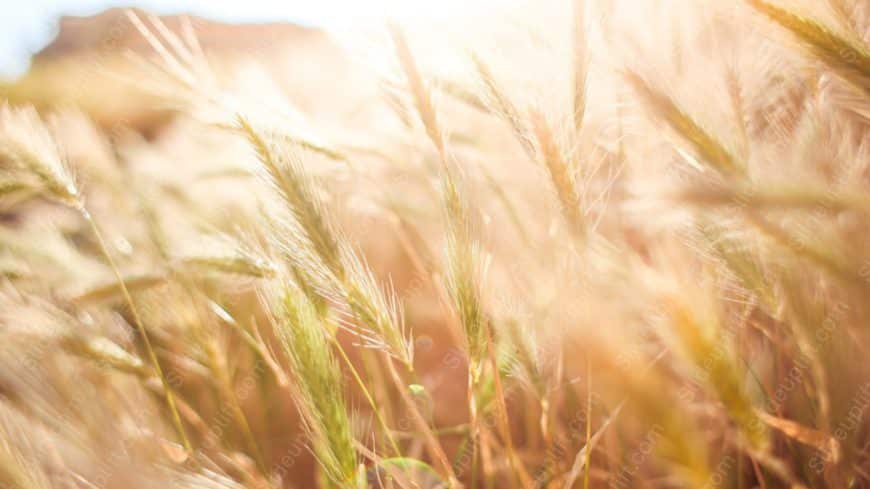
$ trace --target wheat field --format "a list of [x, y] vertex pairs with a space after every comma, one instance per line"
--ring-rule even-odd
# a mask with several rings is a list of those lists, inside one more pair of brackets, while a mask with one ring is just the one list
[[870, 488], [870, 4], [865, 0], [552, 0], [525, 4], [514, 11], [426, 26], [393, 22], [377, 29], [334, 35], [354, 67], [344, 74], [326, 73], [315, 56], [293, 68], [304, 90], [248, 62], [217, 60], [185, 21], [170, 27], [158, 17], [132, 10], [124, 18], [148, 50], [127, 54], [78, 81], [78, 98], [60, 97], [53, 87], [70, 82], [72, 68], [45, 69], [4, 87], [0, 130], [0, 488], [705, 488]]

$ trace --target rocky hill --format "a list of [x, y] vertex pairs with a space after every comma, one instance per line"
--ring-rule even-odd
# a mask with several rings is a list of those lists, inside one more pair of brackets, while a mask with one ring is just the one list
[[[262, 53], [288, 46], [314, 47], [329, 44], [328, 36], [320, 29], [287, 23], [233, 24], [213, 21], [193, 16], [170, 15], [157, 17], [172, 32], [181, 32], [183, 19], [187, 20], [199, 42], [208, 53]], [[60, 18], [57, 37], [32, 58], [35, 63], [49, 61], [72, 55], [107, 53], [126, 49], [145, 54], [152, 52], [150, 46], [128, 17], [127, 9], [113, 8], [92, 16], [65, 16]], [[134, 13], [146, 20], [147, 13], [133, 8]]]
[[[121, 124], [148, 134], [160, 129], [173, 117], [165, 102], [135, 83], [149, 80], [153, 74], [127, 56], [131, 51], [141, 57], [157, 60], [158, 54], [128, 16], [127, 9], [117, 8], [87, 17], [66, 16], [59, 19], [58, 34], [47, 46], [33, 56], [30, 70], [21, 79], [0, 88], [0, 97], [15, 103], [29, 103], [41, 108], [78, 106], [104, 127], [114, 127]], [[288, 23], [239, 24], [219, 22], [192, 16], [158, 16], [160, 23], [154, 24], [146, 12], [133, 10], [149, 30], [165, 39], [161, 30], [172, 32], [184, 41], [186, 34], [192, 34], [202, 48], [211, 68], [222, 78], [233, 79], [248, 75], [252, 68], [263, 75], [302, 111], [323, 118], [341, 117], [359, 98], [355, 87], [371, 86], [371, 80], [361, 76], [338, 45], [321, 29]]]

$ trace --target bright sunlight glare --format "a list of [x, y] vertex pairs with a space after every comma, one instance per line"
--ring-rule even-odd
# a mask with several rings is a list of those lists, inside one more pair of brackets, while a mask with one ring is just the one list
[[422, 0], [321, 0], [317, 1], [301, 0], [249, 0], [242, 2], [231, 0], [188, 0], [180, 2], [169, 0], [31, 0], [26, 2], [11, 2], [4, 7], [4, 14], [0, 19], [0, 77], [8, 77], [20, 74], [27, 68], [30, 55], [42, 48], [55, 35], [59, 15], [92, 15], [111, 7], [139, 7], [157, 14], [174, 14], [187, 13], [225, 22], [271, 22], [286, 21], [331, 28], [342, 28], [350, 26], [383, 22], [389, 18], [413, 20], [427, 19], [442, 20], [458, 12], [481, 14], [491, 9], [514, 3], [515, 0], [441, 0], [437, 2]]

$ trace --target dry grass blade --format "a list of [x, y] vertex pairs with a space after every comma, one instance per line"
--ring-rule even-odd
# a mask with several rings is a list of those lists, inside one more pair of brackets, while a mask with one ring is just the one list
[[450, 79], [436, 78], [435, 88], [476, 110], [485, 113], [491, 112], [491, 108], [482, 97], [462, 84]]
[[143, 341], [153, 367], [164, 386], [165, 399], [172, 417], [172, 422], [184, 447], [188, 452], [192, 450], [176, 406], [172, 391], [154, 350], [144, 324], [120, 270], [110, 252], [103, 234], [85, 205], [82, 194], [79, 190], [57, 143], [45, 124], [33, 108], [13, 110], [4, 104], [0, 109], [0, 154], [18, 164], [41, 180], [49, 196], [77, 212], [86, 223], [89, 230], [96, 239], [98, 247], [117, 280], [117, 284], [125, 303], [133, 317], [133, 321]]
[[346, 250], [344, 254], [344, 262], [349, 275], [344, 287], [344, 298], [348, 305], [352, 318], [360, 324], [350, 326], [351, 330], [360, 336], [368, 346], [381, 349], [403, 362], [406, 367], [413, 370], [414, 346], [413, 339], [405, 323], [399, 300], [391, 286], [384, 290], [378, 283], [373, 273], [363, 259], [351, 250]]
[[[736, 6], [683, 0], [561, 0], [451, 11], [442, 19], [408, 19], [409, 27], [335, 29], [277, 23], [249, 25], [123, 10], [61, 22], [57, 41], [39, 53], [22, 79], [0, 86], [0, 182], [0, 487], [100, 487], [432, 489], [698, 487], [836, 489], [865, 486], [870, 433], [858, 419], [870, 405], [868, 317], [870, 208], [870, 53], [866, 4], [847, 0], [741, 0]], [[639, 110], [624, 112], [627, 93]]]
[[479, 279], [482, 272], [481, 251], [478, 244], [471, 238], [470, 220], [467, 205], [455, 181], [451, 179], [445, 179], [442, 184], [448, 226], [447, 247], [447, 287], [464, 332], [471, 365], [471, 374], [476, 382], [485, 358], [486, 348], [486, 319], [481, 302], [481, 291], [479, 287]]
[[244, 116], [238, 116], [237, 121], [239, 127], [254, 149], [265, 170], [268, 180], [273, 186], [280, 197], [285, 201], [287, 209], [292, 213], [295, 220], [305, 232], [305, 236], [311, 243], [313, 248], [329, 270], [336, 274], [338, 278], [342, 278], [343, 270], [340, 257], [339, 240], [324, 213], [322, 204], [314, 194], [313, 183], [305, 173], [298, 158], [274, 146], [268, 137], [255, 128]]
[[411, 397], [410, 390], [402, 380], [391, 359], [387, 356], [385, 360], [389, 376], [394, 385], [399, 392], [404, 402], [409, 408], [408, 412], [412, 421], [422, 434], [425, 439], [426, 445], [432, 456], [437, 462], [447, 479], [449, 488], [461, 488], [462, 484], [458, 480], [443, 448], [417, 406], [416, 401]]
[[260, 278], [268, 278], [273, 277], [277, 274], [275, 266], [267, 261], [254, 257], [238, 255], [236, 256], [194, 256], [186, 257], [181, 260], [181, 265], [195, 269]]
[[533, 486], [533, 482], [522, 461], [519, 457], [515, 449], [513, 438], [510, 429], [510, 420], [501, 377], [501, 371], [495, 351], [492, 333], [492, 328], [487, 327], [486, 334], [487, 354], [493, 374], [493, 382], [495, 389], [495, 398], [498, 410], [501, 434], [504, 440], [507, 455], [510, 464], [521, 486], [525, 489], [531, 489]]
[[[267, 180], [281, 198], [293, 218], [293, 224], [281, 226], [275, 239], [291, 258], [294, 273], [302, 278], [300, 287], [314, 303], [320, 303], [312, 295], [319, 294], [328, 300], [338, 299], [346, 303], [354, 323], [348, 324], [348, 329], [362, 338], [367, 346], [385, 349], [413, 370], [413, 345], [399, 310], [399, 304], [391, 290], [385, 291], [380, 287], [368, 266], [332, 222], [314, 188], [314, 183], [304, 170], [298, 157], [273, 145], [267, 135], [261, 133], [246, 119], [240, 116], [237, 123], [256, 152], [264, 168]], [[312, 281], [321, 283], [312, 286]]]
[[[471, 463], [471, 485], [475, 486], [478, 473], [480, 430], [478, 412], [478, 387], [485, 362], [488, 343], [486, 337], [487, 319], [482, 307], [479, 281], [482, 276], [479, 246], [472, 237], [471, 218], [465, 198], [461, 191], [457, 171], [449, 162], [441, 130], [429, 92], [422, 82], [416, 64], [401, 30], [398, 26], [390, 25], [391, 32], [399, 60], [416, 104], [418, 115], [425, 128], [430, 140], [437, 150], [442, 165], [441, 178], [442, 203], [447, 223], [447, 290], [463, 331], [469, 360], [468, 381], [468, 400], [472, 442]], [[452, 468], [447, 468], [450, 486], [457, 485]], [[438, 453], [441, 447], [432, 447], [432, 451]]]
[[170, 52], [158, 36], [147, 27], [135, 12], [128, 10], [124, 12], [128, 19], [149, 45], [158, 55], [166, 68], [166, 73], [187, 87], [197, 86], [197, 76], [185, 64], [184, 60], [191, 57], [192, 53], [184, 47], [178, 38], [172, 32], [167, 29], [160, 19], [149, 15], [149, 20], [153, 23], [160, 36], [164, 38], [171, 48], [183, 48], [175, 49], [175, 53]]
[[835, 463], [839, 461], [840, 455], [840, 443], [833, 437], [817, 430], [804, 426], [797, 422], [758, 411], [757, 414], [762, 421], [769, 426], [781, 432], [787, 436], [799, 442], [822, 452], [831, 454], [832, 459]]
[[581, 196], [568, 162], [558, 144], [552, 131], [543, 114], [536, 110], [532, 110], [530, 116], [538, 144], [540, 158], [547, 169], [563, 214], [568, 224], [572, 234], [576, 237], [583, 237], [586, 231], [585, 218], [581, 209]]
[[135, 325], [141, 336], [152, 365], [163, 386], [165, 399], [172, 417], [172, 421], [184, 448], [189, 453], [193, 450], [188, 438], [178, 410], [176, 406], [175, 398], [170, 384], [161, 366], [142, 319], [118, 267], [111, 255], [102, 233], [86, 208], [81, 203], [78, 208], [83, 218], [87, 221], [91, 231], [96, 238], [101, 252], [115, 275], [117, 282], [125, 303], [129, 309]]
[[16, 443], [16, 438], [20, 437], [21, 433], [15, 433], [6, 426], [8, 420], [2, 419], [0, 426], [0, 486], [13, 488], [30, 489], [49, 489], [53, 487], [50, 478], [34, 460], [33, 448], [30, 444]]
[[589, 438], [587, 442], [578, 452], [575, 456], [572, 466], [562, 485], [562, 489], [572, 489], [576, 481], [587, 466], [591, 452], [595, 448], [599, 441], [606, 431], [619, 415], [622, 409], [622, 403], [616, 407], [616, 408], [593, 435]]
[[703, 326], [699, 325], [685, 306], [673, 303], [670, 309], [673, 317], [673, 327], [679, 339], [681, 349], [695, 367], [705, 369], [708, 379], [707, 385], [717, 396], [740, 429], [741, 434], [752, 447], [760, 451], [765, 450], [769, 443], [767, 431], [763, 427], [744, 389], [735, 366], [719, 344], [705, 335]]
[[589, 62], [588, 37], [586, 21], [586, 0], [572, 0], [574, 18], [573, 29], [573, 83], [573, 119], [575, 127], [575, 131], [579, 132], [583, 126], [586, 113], [588, 68]]
[[[443, 204], [446, 215], [448, 232], [447, 237], [447, 275], [446, 286], [451, 300], [451, 304], [457, 315], [464, 334], [464, 339], [469, 361], [467, 390], [471, 433], [472, 453], [472, 486], [475, 485], [478, 470], [477, 465], [480, 459], [479, 442], [481, 438], [478, 412], [481, 380], [487, 352], [487, 318], [482, 307], [479, 280], [482, 275], [479, 245], [472, 239], [470, 218], [464, 197], [458, 187], [458, 183], [445, 167], [442, 177]], [[497, 371], [493, 375], [499, 375]]]
[[[123, 293], [120, 281], [110, 283], [92, 288], [71, 298], [71, 302], [81, 305], [112, 301], [123, 300]], [[145, 291], [167, 283], [168, 277], [164, 274], [144, 274], [146, 275], [128, 276], [123, 278], [124, 285], [130, 293], [135, 293]]]
[[295, 135], [283, 135], [284, 139], [291, 144], [298, 146], [312, 152], [326, 157], [332, 160], [347, 163], [349, 162], [349, 158], [342, 152], [323, 143], [307, 138]]
[[857, 25], [854, 21], [853, 17], [855, 4], [853, 4], [851, 0], [826, 0], [829, 7], [833, 12], [846, 27], [854, 28], [857, 32]]
[[821, 210], [833, 213], [848, 211], [855, 211], [870, 216], [870, 199], [863, 193], [844, 191], [817, 189], [809, 187], [746, 186], [732, 185], [734, 186], [691, 187], [678, 190], [675, 196], [677, 200], [701, 206], [744, 206], [755, 209], [800, 210], [816, 211]]
[[333, 356], [326, 334], [316, 309], [299, 290], [288, 288], [282, 300], [282, 321], [277, 332], [289, 359], [300, 396], [298, 406], [314, 445], [314, 453], [327, 476], [340, 487], [352, 486], [355, 478], [358, 462], [348, 409], [343, 396], [343, 385], [337, 360]]
[[750, 6], [792, 33], [809, 51], [812, 55], [845, 80], [860, 90], [866, 95], [870, 96], [870, 50], [858, 39], [848, 39], [832, 32], [830, 29], [815, 21], [798, 15], [763, 0], [745, 0]]
[[389, 24], [389, 30], [392, 37], [398, 59], [405, 74], [407, 82], [414, 99], [416, 108], [427, 134], [444, 161], [445, 153], [444, 136], [439, 124], [430, 92], [426, 87], [422, 77], [412, 55], [404, 34], [400, 27], [395, 24]]
[[627, 82], [644, 103], [651, 115], [663, 121], [679, 136], [688, 142], [706, 164], [710, 165], [714, 170], [728, 176], [742, 176], [746, 170], [737, 162], [732, 153], [727, 150], [724, 145], [705, 130], [669, 97], [654, 88], [638, 74], [630, 70], [626, 70], [624, 76]]
[[4, 101], [0, 107], [0, 162], [6, 160], [25, 172], [29, 172], [36, 176], [45, 189], [47, 195], [69, 205], [76, 206], [80, 199], [79, 191], [71, 171], [63, 157], [60, 149], [37, 112], [33, 107], [10, 108]]
[[739, 282], [742, 287], [757, 297], [762, 307], [766, 308], [767, 312], [772, 315], [778, 312], [779, 307], [777, 298], [761, 265], [756, 257], [747, 249], [746, 245], [742, 244], [735, 239], [728, 236], [726, 229], [708, 223], [699, 226], [704, 239], [710, 245], [714, 253]]
[[498, 83], [488, 66], [479, 56], [473, 53], [471, 58], [480, 81], [482, 83], [488, 106], [492, 106], [492, 111], [507, 122], [514, 136], [530, 158], [535, 159], [534, 142], [519, 111]]
[[21, 193], [34, 190], [34, 188], [30, 183], [10, 178], [0, 177], [0, 198], [6, 198]]
[[139, 358], [129, 353], [119, 345], [104, 337], [95, 337], [87, 338], [70, 336], [63, 343], [64, 347], [71, 352], [92, 360], [101, 365], [106, 365], [123, 372], [146, 378], [151, 375], [151, 370], [147, 368]]
[[748, 213], [746, 217], [749, 222], [764, 235], [782, 247], [789, 250], [796, 256], [807, 259], [826, 272], [850, 285], [865, 289], [870, 286], [862, 276], [861, 271], [853, 268], [842, 254], [831, 251], [829, 247], [806, 242], [779, 226], [754, 213]]

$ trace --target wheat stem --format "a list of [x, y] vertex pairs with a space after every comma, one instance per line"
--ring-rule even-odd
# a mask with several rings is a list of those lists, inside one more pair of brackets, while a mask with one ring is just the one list
[[99, 248], [106, 259], [118, 282], [123, 296], [133, 318], [134, 323], [141, 337], [150, 361], [163, 386], [165, 399], [175, 428], [184, 448], [188, 453], [192, 452], [192, 447], [188, 439], [178, 412], [170, 383], [165, 375], [151, 343], [150, 339], [140, 315], [126, 286], [122, 275], [110, 253], [102, 234], [93, 218], [84, 205], [79, 205], [79, 211], [89, 226], [98, 243]]

